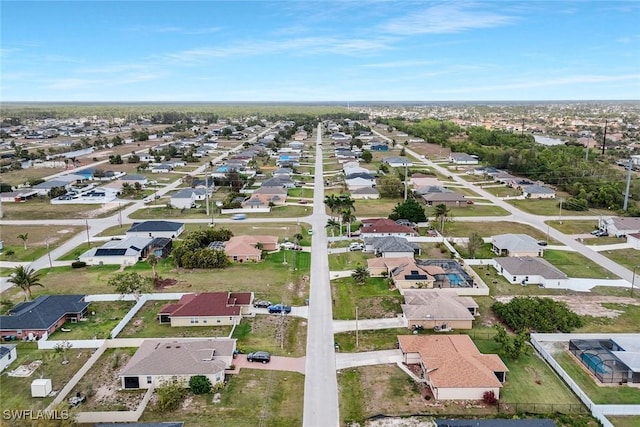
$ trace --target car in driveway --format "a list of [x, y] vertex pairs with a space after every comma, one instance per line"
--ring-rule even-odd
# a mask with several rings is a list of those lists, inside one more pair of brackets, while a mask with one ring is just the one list
[[291, 306], [286, 305], [282, 304], [274, 304], [276, 305], [271, 305], [267, 307], [269, 313], [273, 314], [276, 313], [282, 313], [286, 314], [291, 313], [292, 310]]
[[269, 362], [271, 357], [270, 353], [265, 351], [257, 351], [255, 352], [249, 353], [247, 356], [247, 361], [250, 362], [260, 362], [264, 364]]
[[302, 250], [302, 247], [298, 245], [293, 242], [285, 242], [280, 245], [280, 246], [282, 249], [293, 250]]
[[349, 251], [363, 251], [364, 249], [364, 244], [356, 242], [354, 242], [349, 245]]
[[265, 300], [257, 300], [259, 301], [255, 301], [253, 305], [254, 305], [255, 308], [267, 308], [273, 304], [269, 301]]

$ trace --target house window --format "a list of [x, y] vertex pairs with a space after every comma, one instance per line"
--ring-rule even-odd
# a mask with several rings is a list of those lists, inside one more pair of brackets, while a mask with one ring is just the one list
[[206, 324], [207, 322], [206, 318], [205, 320], [204, 318], [203, 323]]
[[219, 319], [217, 319], [217, 323], [220, 323], [222, 321]]
[[516, 281], [516, 277], [514, 275], [512, 281], [515, 282]]
[[147, 376], [146, 379], [146, 383], [148, 384], [152, 384], [152, 378], [151, 376]]
[[191, 319], [191, 324], [197, 324], [198, 322], [198, 318], [194, 318], [196, 317], [192, 318]]

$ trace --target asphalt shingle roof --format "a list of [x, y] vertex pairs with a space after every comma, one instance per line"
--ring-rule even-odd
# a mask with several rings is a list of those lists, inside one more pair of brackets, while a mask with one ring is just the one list
[[166, 231], [173, 232], [177, 231], [184, 226], [184, 223], [175, 222], [169, 221], [145, 221], [140, 223], [134, 222], [131, 227], [127, 232], [161, 232]]
[[89, 306], [89, 302], [83, 300], [85, 295], [73, 294], [75, 295], [45, 295], [37, 297], [35, 300], [26, 302], [19, 303], [10, 311], [10, 315], [6, 315], [0, 316], [0, 330], [13, 330], [17, 329], [34, 330], [45, 330], [49, 328], [54, 324], [62, 317], [68, 314], [77, 314], [82, 312]]

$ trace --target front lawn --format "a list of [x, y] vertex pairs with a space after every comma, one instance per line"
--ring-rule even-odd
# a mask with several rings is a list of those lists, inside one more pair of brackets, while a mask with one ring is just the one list
[[348, 320], [355, 319], [355, 306], [359, 306], [359, 318], [364, 319], [372, 318], [393, 317], [402, 312], [400, 305], [404, 300], [397, 290], [390, 290], [386, 280], [382, 278], [369, 278], [365, 285], [358, 284], [351, 278], [344, 278], [332, 281], [332, 291], [334, 303], [333, 312], [334, 319], [341, 320]]
[[578, 252], [574, 252], [546, 249], [544, 252], [544, 259], [552, 264], [570, 277], [579, 278], [613, 279], [616, 278], [615, 274], [600, 266]]
[[371, 351], [388, 350], [397, 348], [398, 341], [397, 336], [408, 334], [408, 328], [390, 328], [392, 329], [372, 330], [362, 330], [358, 332], [358, 346], [356, 346], [356, 335], [355, 331], [346, 332], [334, 334], [335, 341], [339, 346], [339, 352], [360, 352]]
[[567, 373], [589, 397], [595, 404], [640, 404], [640, 389], [624, 386], [597, 386], [598, 380], [589, 374], [579, 361], [574, 358], [570, 353], [565, 351], [553, 355], [555, 359]]
[[349, 252], [331, 254], [328, 256], [329, 262], [329, 269], [333, 271], [348, 270], [354, 270], [358, 265], [365, 266], [367, 265], [367, 258], [372, 258], [372, 254], [360, 251], [347, 251]]
[[[501, 207], [494, 205], [481, 205], [475, 204], [473, 205], [468, 205], [464, 207], [450, 207], [451, 218], [455, 221], [456, 217], [501, 216], [507, 216], [511, 214]], [[427, 207], [427, 216], [433, 215], [434, 207]], [[445, 229], [446, 231], [446, 224]]]
[[480, 187], [485, 191], [497, 197], [509, 197], [518, 196], [522, 195], [522, 191], [511, 187], [505, 186], [500, 186], [496, 187]]
[[298, 373], [251, 369], [242, 369], [240, 374], [228, 376], [228, 383], [221, 391], [221, 401], [213, 404], [211, 395], [189, 396], [183, 405], [175, 412], [161, 413], [154, 410], [151, 403], [139, 422], [165, 421], [169, 419], [182, 421], [187, 425], [207, 427], [222, 426], [247, 427], [263, 426], [276, 427], [302, 426], [304, 387], [304, 376]]
[[[608, 250], [599, 252], [603, 255], [617, 263], [624, 266], [629, 269], [633, 271], [634, 267], [636, 267], [636, 274], [640, 274], [640, 251], [636, 249], [628, 248], [629, 249]], [[637, 279], [635, 284], [640, 284]]]

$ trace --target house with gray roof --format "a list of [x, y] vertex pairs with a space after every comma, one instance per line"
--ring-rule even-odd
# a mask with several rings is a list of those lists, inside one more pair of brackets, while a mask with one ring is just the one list
[[409, 242], [406, 238], [398, 236], [385, 236], [381, 237], [368, 237], [364, 239], [365, 245], [365, 251], [374, 252], [375, 256], [380, 256], [384, 258], [403, 257], [410, 257], [412, 258], [416, 255], [420, 255], [420, 248], [419, 244], [413, 242]]
[[523, 196], [528, 199], [553, 199], [556, 197], [556, 193], [552, 188], [536, 184], [531, 185], [526, 185], [522, 186]]
[[185, 229], [185, 224], [180, 222], [157, 220], [152, 221], [134, 222], [126, 233], [127, 236], [132, 237], [163, 237], [172, 239], [178, 237]]
[[90, 248], [77, 259], [84, 262], [88, 265], [122, 265], [126, 266], [135, 264], [141, 259], [146, 257], [152, 248], [154, 237], [141, 237], [134, 236], [119, 240], [111, 240], [99, 247]]
[[127, 174], [120, 177], [119, 178], [120, 181], [124, 183], [128, 183], [134, 186], [136, 182], [143, 186], [147, 185], [148, 181], [147, 177], [143, 175], [133, 174]]
[[0, 316], [0, 333], [1, 337], [12, 336], [19, 340], [39, 338], [46, 334], [50, 335], [68, 321], [75, 322], [87, 316], [89, 302], [84, 301], [85, 295], [42, 295], [33, 300], [19, 303], [10, 310], [7, 315]]
[[469, 202], [465, 197], [465, 196], [460, 193], [452, 191], [446, 191], [442, 192], [430, 192], [421, 196], [428, 206], [436, 206], [440, 204], [443, 204], [449, 207], [465, 207]]
[[382, 159], [382, 163], [384, 163], [391, 167], [410, 167], [412, 166], [412, 162], [406, 157], [398, 156], [389, 156]]
[[215, 385], [224, 381], [225, 370], [231, 366], [236, 346], [236, 339], [173, 339], [145, 340], [124, 368], [120, 375], [122, 389], [145, 389], [158, 386], [165, 382], [175, 378], [187, 385], [192, 376], [201, 375], [205, 376]]
[[37, 191], [37, 194], [45, 196], [50, 194], [51, 190], [54, 188], [63, 188], [67, 190], [71, 189], [71, 183], [73, 182], [62, 180], [50, 180], [38, 184], [33, 186], [31, 189]]
[[457, 165], [474, 165], [479, 163], [478, 158], [475, 156], [470, 155], [466, 153], [456, 153], [452, 152], [449, 156], [449, 163], [453, 163]]
[[607, 231], [610, 236], [623, 237], [631, 234], [640, 233], [640, 217], [607, 217], [605, 218], [601, 218], [599, 222], [599, 228]]
[[494, 259], [494, 267], [510, 284], [533, 285], [539, 285], [546, 288], [552, 288], [563, 289], [568, 287], [569, 280], [568, 276], [543, 258], [526, 256], [524, 257], [507, 257]]
[[[206, 199], [207, 190], [203, 188], [184, 188], [170, 195], [170, 203], [174, 208], [179, 209], [189, 209], [195, 207], [196, 201], [202, 201]], [[211, 192], [209, 190], [209, 195]]]
[[0, 344], [0, 372], [4, 371], [3, 370], [17, 359], [17, 346], [14, 344]]
[[539, 245], [537, 240], [530, 236], [525, 234], [504, 234], [500, 235], [492, 236], [492, 250], [496, 255], [501, 256], [521, 257], [526, 256], [539, 257], [543, 256], [543, 247]]
[[361, 187], [363, 188], [358, 188], [350, 192], [352, 199], [379, 199], [380, 195], [379, 191], [375, 188], [371, 187]]
[[291, 188], [295, 188], [295, 183], [290, 177], [284, 176], [275, 176], [262, 182], [260, 188], [269, 187]]

